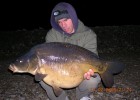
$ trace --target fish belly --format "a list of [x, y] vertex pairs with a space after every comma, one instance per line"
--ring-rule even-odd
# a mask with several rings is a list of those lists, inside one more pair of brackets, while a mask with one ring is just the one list
[[82, 82], [83, 78], [83, 76], [81, 75], [73, 77], [68, 76], [54, 75], [56, 76], [52, 75], [49, 75], [43, 79], [45, 83], [46, 83], [52, 86], [55, 86], [63, 88], [72, 88], [77, 86]]
[[42, 80], [46, 83], [52, 86], [55, 86], [63, 88], [72, 88], [78, 86], [84, 79], [84, 73], [88, 72], [89, 69], [93, 69], [94, 67], [88, 64], [74, 63], [73, 64], [69, 64], [57, 65], [53, 65], [53, 67], [51, 66], [52, 67], [48, 66], [45, 66], [41, 68], [40, 67], [40, 72], [38, 73], [46, 74], [48, 75]]

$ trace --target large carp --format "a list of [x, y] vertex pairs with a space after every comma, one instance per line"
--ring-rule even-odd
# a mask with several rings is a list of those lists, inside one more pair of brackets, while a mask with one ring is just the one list
[[114, 83], [113, 74], [116, 74], [121, 72], [124, 68], [123, 64], [114, 62], [107, 62], [103, 60], [100, 60], [98, 56], [92, 52], [82, 47], [75, 45], [67, 43], [53, 42], [49, 43], [46, 43], [40, 44], [32, 48], [31, 49], [28, 53], [16, 60], [14, 63], [10, 64], [9, 69], [15, 73], [31, 73], [29, 74], [35, 75], [35, 80], [38, 81], [42, 81], [42, 80], [47, 84], [53, 87], [55, 93], [58, 97], [61, 94], [62, 88], [72, 88], [78, 86], [84, 79], [84, 74], [90, 69], [92, 69], [95, 73], [99, 73], [105, 87], [112, 87]]

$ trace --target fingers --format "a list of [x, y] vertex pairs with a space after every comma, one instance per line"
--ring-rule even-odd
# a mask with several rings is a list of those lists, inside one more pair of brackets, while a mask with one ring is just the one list
[[84, 74], [84, 78], [89, 80], [92, 75], [93, 77], [94, 73], [92, 69], [88, 69], [90, 70], [88, 72]]
[[90, 75], [93, 76], [94, 75], [94, 71], [91, 69], [89, 69]]
[[91, 77], [89, 72], [88, 72], [84, 74], [84, 78], [89, 80], [90, 78]]
[[89, 75], [85, 78], [88, 80], [89, 80], [91, 76]]
[[84, 76], [85, 80], [87, 76], [87, 73], [85, 73]]

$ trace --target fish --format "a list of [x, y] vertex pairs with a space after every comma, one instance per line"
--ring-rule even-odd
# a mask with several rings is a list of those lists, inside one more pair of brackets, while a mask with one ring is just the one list
[[15, 61], [10, 64], [8, 69], [12, 71], [14, 73], [29, 73], [33, 75], [35, 79], [35, 81], [44, 81], [44, 82], [52, 87], [56, 96], [59, 96], [63, 90], [64, 89], [68, 89], [76, 87], [84, 80], [84, 74], [91, 68], [94, 72], [99, 74], [101, 78], [103, 85], [107, 88], [109, 88], [113, 86], [114, 82], [114, 75], [117, 74], [121, 73], [124, 69], [124, 64], [120, 62], [116, 62], [108, 61], [101, 59], [99, 56], [92, 52], [80, 46], [68, 43], [60, 42], [50, 42], [48, 43], [42, 43], [35, 46], [30, 49], [27, 53], [20, 57]]

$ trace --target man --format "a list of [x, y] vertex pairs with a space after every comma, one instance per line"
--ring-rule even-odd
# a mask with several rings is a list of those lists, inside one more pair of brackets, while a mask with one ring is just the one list
[[[51, 20], [52, 29], [48, 31], [47, 35], [46, 36], [46, 42], [66, 42], [80, 46], [85, 48], [93, 52], [98, 55], [97, 48], [97, 38], [95, 32], [89, 28], [84, 25], [78, 18], [75, 10], [73, 6], [68, 3], [62, 2], [61, 2], [57, 4], [52, 11], [51, 18], [50, 22]], [[85, 80], [77, 87], [76, 88], [76, 98], [79, 100], [90, 100], [91, 90], [97, 88], [101, 80], [100, 76], [92, 71], [94, 70], [88, 69], [90, 70], [86, 73], [84, 75]], [[58, 97], [56, 97], [51, 87], [43, 82], [42, 80], [40, 83], [42, 87], [46, 90], [48, 97], [52, 100], [69, 100], [67, 96], [65, 91]], [[96, 77], [92, 77], [94, 73], [94, 75], [96, 74]]]

